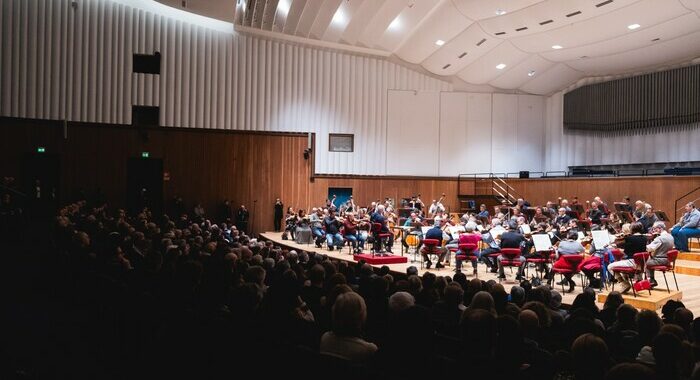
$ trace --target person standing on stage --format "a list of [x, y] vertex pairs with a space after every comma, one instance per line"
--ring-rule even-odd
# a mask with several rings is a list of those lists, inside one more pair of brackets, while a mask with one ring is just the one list
[[248, 229], [249, 212], [245, 206], [246, 205], [241, 205], [237, 212], [236, 217], [236, 225], [239, 231], [243, 232], [247, 234], [248, 234]]
[[274, 228], [275, 232], [279, 232], [281, 229], [281, 220], [283, 216], [284, 208], [283, 204], [280, 199], [281, 198], [277, 198], [275, 203], [274, 206]]

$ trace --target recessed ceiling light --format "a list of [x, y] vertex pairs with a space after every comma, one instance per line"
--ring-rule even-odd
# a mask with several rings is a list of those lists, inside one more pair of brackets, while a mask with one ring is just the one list
[[640, 27], [642, 25], [634, 23], [636, 24], [634, 24], [628, 25], [628, 29], [633, 30], [634, 30]]
[[342, 9], [340, 8], [339, 8], [334, 15], [332, 19], [332, 23], [337, 24], [341, 24], [345, 22], [345, 16]]
[[561, 49], [564, 48], [560, 45], [554, 45], [553, 44], [552, 49], [559, 50], [557, 49]]
[[499, 16], [502, 15], [506, 14], [508, 12], [502, 9], [497, 9], [495, 12], [495, 14]]
[[506, 64], [502, 63], [499, 64], [495, 67], [500, 70], [504, 69], [506, 66]]
[[435, 43], [436, 45], [441, 46], [445, 44], [445, 41], [444, 41], [440, 39], [436, 40]]
[[401, 23], [400, 16], [398, 16], [389, 24], [388, 29], [392, 30], [397, 29], [401, 26]]
[[530, 77], [533, 77], [535, 74], [535, 70], [530, 70], [527, 75]]

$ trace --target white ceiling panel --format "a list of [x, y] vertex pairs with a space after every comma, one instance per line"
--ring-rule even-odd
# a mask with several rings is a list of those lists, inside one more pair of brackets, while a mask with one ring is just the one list
[[680, 0], [683, 5], [688, 8], [697, 12], [700, 12], [700, 0]]
[[393, 52], [400, 46], [402, 42], [410, 36], [412, 32], [432, 9], [436, 7], [440, 0], [422, 0], [418, 1], [412, 0], [407, 0], [407, 6], [396, 18], [398, 21], [394, 28], [387, 28], [375, 46], [377, 48], [381, 48]]
[[295, 33], [297, 36], [308, 37], [309, 34], [314, 22], [318, 15], [324, 0], [308, 0], [303, 10]]
[[324, 0], [314, 22], [309, 34], [309, 37], [316, 39], [320, 39], [325, 33], [335, 13], [341, 4], [343, 0]]
[[568, 64], [575, 69], [585, 72], [590, 75], [604, 75], [625, 73], [637, 70], [645, 70], [659, 65], [668, 64], [689, 60], [700, 56], [700, 32], [695, 32], [675, 39], [657, 43], [652, 46], [629, 51], [623, 53], [596, 58], [584, 59], [569, 62]]
[[[673, 19], [690, 11], [675, 0], [642, 0], [629, 6], [602, 15], [598, 17], [579, 22], [542, 33], [512, 39], [513, 43], [520, 48], [529, 52], [542, 52], [551, 51], [553, 45], [559, 45], [565, 48], [571, 48], [603, 41], [609, 39], [615, 38], [626, 33], [633, 33], [645, 28]], [[629, 30], [627, 25], [640, 24], [641, 28], [634, 31]]]
[[341, 36], [341, 42], [352, 45], [356, 44], [360, 37], [371, 24], [374, 17], [384, 2], [378, 1], [368, 0], [362, 2], [359, 8], [353, 15], [348, 25]]
[[[640, 0], [618, 0], [599, 6], [604, 0], [595, 1], [585, 0], [546, 0], [504, 15], [483, 20], [479, 22], [487, 33], [493, 34], [505, 32], [501, 37], [508, 38], [514, 38], [555, 29], [563, 26], [588, 20], [623, 7]], [[523, 30], [520, 28], [528, 28]]]
[[444, 1], [431, 14], [427, 16], [411, 35], [396, 52], [399, 57], [411, 63], [420, 63], [434, 52], [440, 48], [436, 41], [441, 40], [445, 42], [449, 41], [472, 24], [472, 21], [464, 17], [453, 5], [451, 1]]
[[[519, 64], [527, 58], [529, 55], [516, 48], [509, 41], [505, 41], [481, 57], [461, 71], [458, 76], [469, 83], [482, 84], [490, 82]], [[502, 70], [496, 67], [501, 63], [506, 65]]]
[[[528, 58], [490, 82], [489, 84], [495, 87], [506, 89], [515, 89], [519, 88], [529, 81], [540, 75], [556, 64], [537, 55], [529, 55]], [[532, 76], [528, 75], [532, 72]]]
[[373, 0], [346, 0], [341, 2], [340, 6], [337, 8], [332, 17], [328, 27], [322, 38], [324, 41], [338, 42], [354, 15], [364, 1], [375, 1]]
[[558, 63], [545, 72], [537, 75], [531, 80], [521, 87], [521, 90], [534, 94], [543, 95], [550, 94], [564, 88], [582, 78], [584, 74], [571, 68], [564, 64]]
[[465, 16], [470, 18], [473, 20], [485, 20], [485, 19], [498, 17], [497, 11], [505, 11], [507, 15], [521, 9], [543, 1], [544, 0], [454, 0], [455, 5]]
[[[387, 29], [396, 18], [407, 6], [407, 0], [387, 0], [379, 4], [382, 4], [372, 17], [372, 21], [363, 31], [358, 43], [366, 47], [374, 47]], [[399, 26], [400, 20], [394, 25], [392, 25], [392, 29]]]
[[[436, 74], [443, 75], [453, 75], [460, 71], [465, 67], [472, 63], [498, 45], [504, 41], [487, 35], [477, 24], [471, 24], [467, 29], [451, 40], [425, 60], [422, 65], [428, 70]], [[448, 64], [451, 66], [445, 68]]]

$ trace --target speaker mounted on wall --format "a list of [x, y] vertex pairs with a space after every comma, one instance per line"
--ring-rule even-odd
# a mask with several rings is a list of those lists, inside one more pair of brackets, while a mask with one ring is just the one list
[[132, 69], [133, 73], [160, 74], [161, 58], [160, 53], [156, 51], [153, 55], [145, 54], [133, 54]]

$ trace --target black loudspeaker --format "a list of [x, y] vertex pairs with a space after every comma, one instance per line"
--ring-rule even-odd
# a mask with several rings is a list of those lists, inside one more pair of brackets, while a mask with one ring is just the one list
[[155, 106], [140, 106], [132, 105], [132, 126], [159, 126], [159, 107]]
[[161, 56], [159, 52], [155, 52], [153, 55], [143, 54], [133, 54], [132, 69], [134, 73], [160, 74]]
[[529, 178], [529, 171], [520, 171], [519, 174], [519, 178]]

